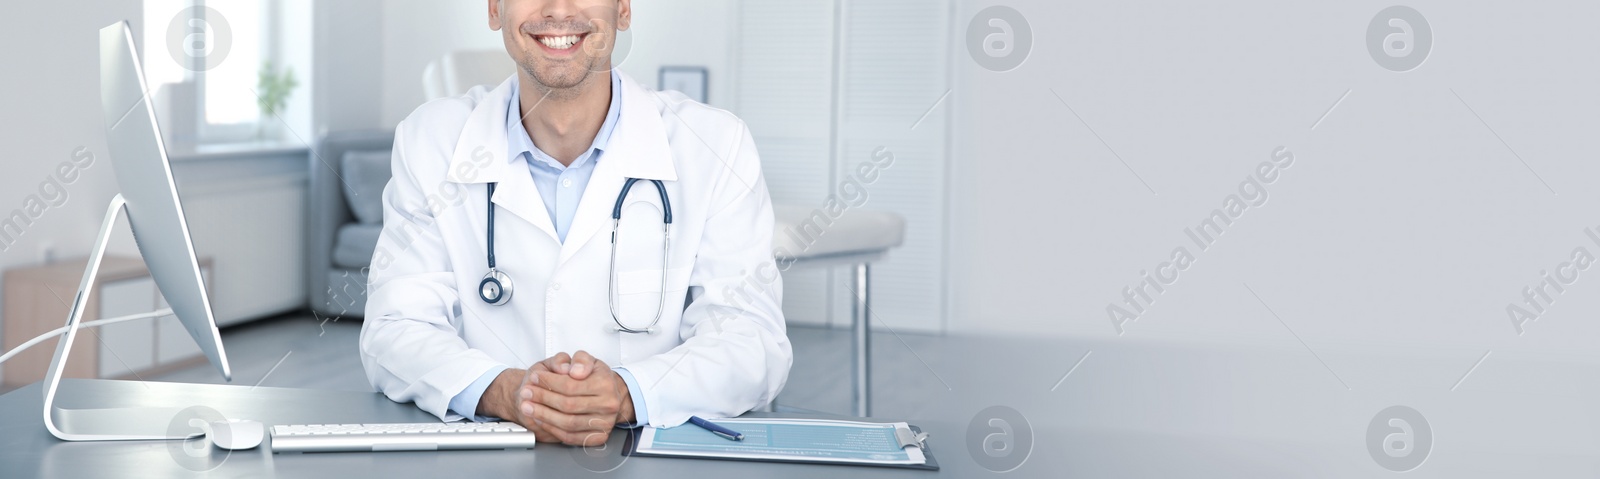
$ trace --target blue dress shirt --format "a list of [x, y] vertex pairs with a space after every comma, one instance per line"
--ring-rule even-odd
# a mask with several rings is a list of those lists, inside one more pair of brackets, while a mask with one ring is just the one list
[[[533, 142], [521, 121], [519, 84], [513, 86], [506, 122], [506, 130], [510, 162], [526, 162], [560, 241], [564, 242], [572, 223], [584, 191], [616, 128], [620, 115], [620, 75], [615, 71], [611, 71], [611, 101], [606, 117], [591, 146], [569, 165], [564, 165], [538, 148]], [[496, 376], [506, 368], [500, 367], [487, 372], [450, 400], [450, 409], [457, 414], [479, 421], [491, 421], [497, 418], [477, 415], [476, 410], [482, 395]], [[637, 424], [648, 424], [648, 418], [643, 396], [634, 377], [624, 368], [614, 368], [624, 381], [632, 398]]]

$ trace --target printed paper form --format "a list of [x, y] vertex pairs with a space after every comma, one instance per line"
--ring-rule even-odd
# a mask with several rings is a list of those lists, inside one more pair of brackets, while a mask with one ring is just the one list
[[718, 419], [716, 423], [744, 434], [744, 441], [732, 441], [690, 424], [664, 429], [648, 427], [642, 432], [637, 450], [642, 453], [696, 457], [744, 458], [758, 460], [797, 460], [873, 464], [925, 464], [925, 458], [920, 448], [915, 446], [902, 448], [895, 435], [896, 429], [907, 427], [906, 423], [877, 423], [804, 419], [769, 419]]

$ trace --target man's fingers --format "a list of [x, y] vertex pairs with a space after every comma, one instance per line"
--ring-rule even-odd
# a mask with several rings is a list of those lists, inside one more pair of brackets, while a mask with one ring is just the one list
[[536, 441], [541, 442], [560, 442], [560, 439], [556, 437], [546, 428], [539, 424], [537, 424], [531, 415], [522, 415], [517, 422], [536, 436]]
[[[588, 414], [615, 417], [620, 403], [613, 397], [595, 395], [569, 395], [538, 387], [524, 389], [525, 396], [521, 402], [524, 413], [528, 413], [526, 403], [538, 403], [567, 414]], [[609, 426], [614, 424], [605, 424]]]
[[611, 430], [595, 431], [582, 431], [572, 432], [553, 429], [535, 437], [538, 442], [553, 443], [560, 443], [574, 446], [591, 447], [605, 444], [609, 437]]
[[605, 444], [610, 435], [610, 429], [603, 432], [597, 431], [583, 433], [579, 433], [580, 439], [572, 445], [588, 447], [598, 446]]
[[563, 374], [568, 374], [571, 367], [572, 357], [563, 351], [540, 362], [551, 371], [557, 372]]
[[573, 355], [571, 369], [569, 373], [573, 379], [583, 380], [588, 378], [596, 369], [595, 363], [599, 361], [586, 351], [580, 350]]
[[584, 380], [598, 372], [609, 370], [605, 363], [586, 351], [579, 350], [570, 356], [566, 353], [559, 353], [538, 363], [550, 371], [568, 375], [577, 380]]
[[536, 442], [545, 443], [562, 443], [562, 439], [554, 433], [547, 431], [540, 431], [535, 433], [536, 435]]
[[541, 427], [540, 431], [536, 433], [536, 441], [540, 442], [555, 443], [567, 443], [569, 438], [573, 435], [569, 433], [555, 428], [545, 427]]
[[[522, 426], [535, 435], [538, 442], [560, 442], [560, 439], [555, 436], [551, 433], [542, 425], [537, 422], [531, 413], [524, 413], [520, 410], [513, 413], [514, 417], [504, 418]], [[516, 402], [520, 405], [523, 401]]]
[[616, 395], [614, 389], [607, 386], [609, 382], [600, 376], [592, 376], [583, 380], [573, 379], [568, 375], [551, 372], [529, 372], [528, 386], [549, 390], [569, 396], [595, 396]]
[[528, 387], [553, 391], [566, 395], [578, 395], [579, 388], [581, 387], [581, 382], [573, 379], [566, 374], [548, 371], [539, 371], [537, 372], [530, 372], [528, 382]]
[[571, 357], [565, 352], [557, 354], [538, 362], [533, 366], [528, 369], [531, 371], [536, 368], [542, 368], [549, 371], [558, 372], [565, 374], [570, 367]]
[[535, 363], [526, 369], [521, 381], [520, 388], [526, 388], [531, 384], [534, 378], [535, 372], [540, 371], [548, 372], [549, 370], [547, 366], [541, 362], [539, 363]]
[[567, 414], [539, 403], [533, 403], [534, 413], [532, 417], [563, 442], [568, 443], [581, 442], [583, 433], [590, 432], [608, 432], [613, 425], [605, 423], [604, 418], [591, 415], [579, 415]]
[[573, 398], [556, 392], [541, 388], [533, 388], [530, 395], [519, 407], [524, 414], [532, 415], [536, 410], [535, 405], [542, 405], [567, 414], [581, 414], [577, 409], [577, 403]]

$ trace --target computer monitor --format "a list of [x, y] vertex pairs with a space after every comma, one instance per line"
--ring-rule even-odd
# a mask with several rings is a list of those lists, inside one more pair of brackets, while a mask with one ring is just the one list
[[55, 408], [54, 403], [63, 367], [80, 324], [87, 300], [117, 217], [126, 212], [139, 250], [150, 273], [173, 313], [226, 380], [233, 379], [204, 285], [173, 176], [128, 23], [123, 20], [100, 30], [101, 104], [107, 135], [108, 155], [115, 171], [120, 192], [110, 204], [68, 319], [67, 330], [60, 341], [46, 377], [44, 411], [47, 430], [63, 440], [111, 440], [174, 439], [168, 427], [179, 409], [136, 407], [85, 409]]
[[106, 128], [108, 153], [122, 195], [126, 202], [127, 214], [136, 243], [154, 281], [179, 320], [207, 357], [225, 378], [232, 379], [198, 263], [164, 144], [132, 37], [126, 21], [102, 29], [100, 47], [102, 116]]

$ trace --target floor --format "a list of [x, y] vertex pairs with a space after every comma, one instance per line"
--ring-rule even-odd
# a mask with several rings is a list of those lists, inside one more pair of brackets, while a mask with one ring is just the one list
[[[364, 374], [356, 349], [361, 321], [328, 319], [302, 312], [267, 319], [221, 330], [236, 384], [342, 390], [373, 391]], [[849, 330], [794, 326], [789, 332], [795, 359], [786, 387], [778, 402], [779, 411], [845, 414], [851, 413], [850, 338]], [[907, 384], [934, 381], [929, 374], [893, 374], [889, 372], [927, 371], [917, 348], [934, 348], [933, 336], [883, 331], [874, 333], [874, 412], [887, 411], [910, 413], [917, 401], [915, 392], [934, 384]], [[144, 379], [196, 383], [224, 383], [220, 375], [210, 364]]]

